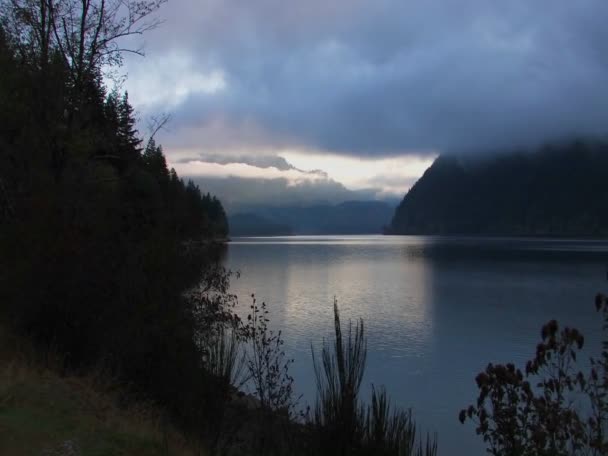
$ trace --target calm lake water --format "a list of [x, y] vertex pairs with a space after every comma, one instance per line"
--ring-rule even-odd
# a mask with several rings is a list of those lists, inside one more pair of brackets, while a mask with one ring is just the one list
[[514, 362], [521, 367], [533, 355], [542, 324], [551, 319], [584, 330], [587, 349], [600, 345], [600, 322], [594, 310], [594, 294], [607, 291], [608, 242], [546, 239], [491, 239], [403, 236], [294, 236], [267, 238], [235, 238], [229, 245], [226, 265], [241, 272], [240, 278], [233, 280], [232, 288], [244, 310], [251, 302], [251, 293], [269, 306], [273, 326], [283, 330], [288, 353], [296, 359], [291, 371], [295, 379], [297, 392], [310, 404], [314, 403], [315, 391], [310, 344], [319, 350], [323, 339], [332, 336], [332, 303], [335, 296], [338, 300], [343, 322], [360, 318], [364, 319], [368, 340], [368, 362], [364, 381], [366, 397], [371, 384], [385, 385], [396, 404], [412, 408], [420, 429], [438, 433], [441, 455], [484, 455], [483, 446], [471, 424], [461, 425], [457, 419], [458, 411], [476, 400], [475, 377], [490, 362]]

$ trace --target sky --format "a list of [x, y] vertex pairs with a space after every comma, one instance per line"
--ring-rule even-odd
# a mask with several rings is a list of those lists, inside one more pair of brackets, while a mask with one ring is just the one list
[[605, 136], [608, 120], [608, 3], [604, 0], [306, 0], [169, 0], [158, 13], [165, 23], [144, 37], [146, 57], [127, 56], [123, 70], [129, 75], [124, 85], [142, 120], [161, 113], [170, 113], [171, 121], [158, 137], [171, 164], [181, 175], [195, 177], [203, 189], [210, 178], [228, 195], [286, 203], [305, 200], [401, 197], [439, 154], [462, 153], [490, 154], [498, 150], [530, 147], [575, 136]]

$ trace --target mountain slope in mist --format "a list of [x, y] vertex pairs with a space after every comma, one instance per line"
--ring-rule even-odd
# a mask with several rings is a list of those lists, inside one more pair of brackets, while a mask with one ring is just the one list
[[253, 213], [239, 213], [229, 217], [230, 236], [280, 236], [291, 235], [293, 231], [291, 227], [285, 224], [272, 221]]
[[545, 147], [535, 152], [503, 154], [486, 157], [440, 156], [404, 197], [396, 210], [389, 230], [396, 234], [448, 234], [570, 236], [608, 236], [608, 147], [606, 143], [575, 142], [565, 145]]
[[254, 206], [247, 208], [246, 212], [234, 214], [230, 218], [230, 234], [234, 236], [241, 235], [271, 235], [284, 234], [277, 231], [276, 227], [283, 227], [285, 232], [289, 227], [293, 234], [313, 235], [322, 234], [379, 234], [389, 222], [394, 211], [394, 206], [386, 202], [378, 201], [348, 201], [336, 205], [324, 204], [301, 206]]

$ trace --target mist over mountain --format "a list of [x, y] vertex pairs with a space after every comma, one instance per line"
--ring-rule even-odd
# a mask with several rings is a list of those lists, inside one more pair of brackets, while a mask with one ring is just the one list
[[[378, 189], [350, 190], [340, 183], [330, 179], [314, 181], [303, 181], [294, 183], [282, 178], [271, 179], [259, 178], [246, 178], [233, 176], [216, 178], [207, 176], [189, 178], [219, 198], [229, 214], [249, 212], [253, 209], [266, 206], [281, 207], [293, 206], [298, 207], [320, 205], [335, 205], [347, 201], [372, 201], [378, 198]], [[392, 194], [387, 199], [392, 202]]]
[[247, 208], [245, 212], [235, 214], [229, 217], [230, 236], [247, 235], [264, 235], [305, 234], [309, 235], [320, 234], [379, 234], [389, 222], [394, 211], [394, 205], [381, 201], [350, 201], [337, 204], [325, 204], [294, 206], [254, 206]]
[[390, 226], [390, 231], [395, 234], [448, 234], [580, 236], [608, 236], [608, 188], [606, 184], [606, 172], [608, 168], [608, 145], [604, 142], [577, 142], [543, 147], [533, 152], [514, 152], [483, 157], [475, 156], [440, 156], [405, 196], [397, 208]]

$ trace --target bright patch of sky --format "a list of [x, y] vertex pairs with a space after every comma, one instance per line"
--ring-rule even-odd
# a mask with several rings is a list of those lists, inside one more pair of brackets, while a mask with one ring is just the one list
[[171, 164], [180, 175], [199, 177], [225, 178], [232, 177], [247, 179], [285, 179], [289, 185], [335, 181], [340, 183], [350, 190], [371, 190], [378, 198], [389, 197], [401, 197], [433, 162], [435, 155], [428, 154], [420, 155], [408, 155], [375, 159], [344, 156], [333, 154], [292, 149], [277, 151], [270, 155], [266, 152], [249, 150], [249, 156], [243, 155], [243, 151], [233, 151], [220, 154], [203, 154], [193, 149], [180, 149], [169, 154]]
[[226, 90], [227, 86], [225, 74], [221, 69], [215, 68], [200, 69], [190, 54], [178, 51], [173, 51], [166, 54], [158, 55], [153, 55], [139, 61], [137, 65], [130, 66], [129, 78], [134, 82], [128, 84], [129, 95], [131, 100], [140, 110], [147, 111], [160, 110], [164, 111], [177, 109], [189, 97], [199, 95], [212, 95]]
[[283, 178], [293, 185], [305, 181], [311, 181], [326, 180], [326, 175], [319, 173], [307, 173], [300, 170], [293, 169], [287, 170], [280, 170], [274, 167], [262, 168], [243, 163], [233, 163], [223, 164], [207, 162], [195, 160], [185, 163], [176, 163], [174, 166], [178, 174], [198, 177], [202, 176], [217, 177], [237, 177], [249, 179], [272, 179]]
[[410, 187], [413, 181], [417, 180], [432, 163], [436, 156], [427, 154], [423, 156], [411, 155], [383, 158], [366, 158], [343, 156], [332, 154], [325, 154], [293, 151], [287, 151], [278, 153], [296, 168], [312, 170], [320, 169], [326, 172], [329, 176], [345, 185], [348, 189], [357, 190], [369, 188], [380, 188], [382, 193], [389, 194], [403, 195]]

